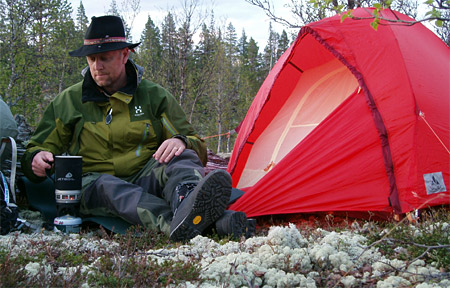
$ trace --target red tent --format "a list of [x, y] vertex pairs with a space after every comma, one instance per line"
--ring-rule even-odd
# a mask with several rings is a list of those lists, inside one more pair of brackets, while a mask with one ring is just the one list
[[[232, 174], [234, 186], [247, 192], [230, 209], [244, 211], [250, 216], [323, 211], [379, 211], [399, 214], [425, 207], [450, 203], [450, 151], [450, 124], [450, 49], [433, 33], [421, 24], [409, 26], [381, 21], [376, 32], [370, 25], [372, 19], [345, 19], [341, 24], [341, 16], [335, 16], [304, 26], [293, 44], [280, 58], [258, 92], [240, 129], [227, 170]], [[413, 20], [403, 14], [387, 9], [382, 12], [383, 18]], [[357, 17], [365, 18], [371, 15], [361, 7], [352, 13]]]

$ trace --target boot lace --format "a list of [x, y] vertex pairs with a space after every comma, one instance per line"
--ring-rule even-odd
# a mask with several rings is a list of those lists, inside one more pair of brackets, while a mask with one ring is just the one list
[[177, 198], [175, 200], [173, 204], [172, 204], [175, 208], [174, 214], [176, 214], [177, 209], [180, 205], [183, 200], [192, 192], [197, 185], [197, 183], [182, 183], [178, 185], [177, 185], [175, 189], [175, 194]]

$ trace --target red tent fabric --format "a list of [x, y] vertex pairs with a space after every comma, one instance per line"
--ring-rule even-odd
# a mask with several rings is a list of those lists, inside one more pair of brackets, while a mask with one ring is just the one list
[[[258, 92], [241, 126], [228, 167], [234, 186], [247, 192], [229, 208], [246, 212], [248, 216], [325, 211], [379, 211], [399, 214], [425, 207], [450, 203], [450, 154], [449, 150], [450, 142], [450, 49], [433, 33], [420, 23], [410, 26], [381, 22], [376, 32], [370, 25], [371, 19], [345, 19], [342, 23], [339, 15], [304, 26], [296, 40], [278, 61]], [[387, 9], [382, 12], [383, 18], [413, 20], [403, 14]], [[366, 18], [371, 15], [361, 7], [352, 12], [357, 17]]]

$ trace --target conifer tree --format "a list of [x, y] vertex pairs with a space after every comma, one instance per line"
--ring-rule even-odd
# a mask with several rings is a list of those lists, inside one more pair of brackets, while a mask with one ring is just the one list
[[161, 66], [161, 41], [160, 30], [154, 23], [150, 16], [148, 16], [146, 24], [141, 36], [141, 45], [137, 46], [139, 47], [138, 59], [139, 65], [142, 65], [145, 69], [145, 77], [149, 79], [154, 82], [159, 83], [162, 81], [160, 72]]
[[[232, 23], [228, 23], [222, 30], [216, 23], [212, 11], [208, 23], [203, 20], [193, 21], [197, 1], [186, 2], [184, 14], [175, 16], [170, 10], [158, 28], [149, 16], [140, 38], [142, 43], [137, 49], [136, 62], [145, 68], [144, 77], [167, 88], [179, 101], [186, 112], [188, 119], [202, 136], [223, 134], [236, 128], [243, 119], [251, 103], [268, 71], [257, 43], [243, 31], [239, 38]], [[0, 90], [3, 98], [11, 107], [14, 113], [23, 114], [31, 125], [36, 124], [48, 102], [64, 89], [82, 80], [81, 71], [87, 65], [85, 57], [69, 57], [68, 52], [76, 49], [83, 45], [84, 36], [89, 23], [82, 1], [73, 17], [72, 9], [67, 0], [42, 0], [37, 6], [35, 0], [0, 0]], [[231, 137], [220, 136], [206, 139], [208, 146], [218, 152], [229, 152], [233, 144]], [[276, 54], [285, 45], [285, 35], [279, 38], [273, 38], [271, 52]], [[121, 16], [116, 1], [112, 0], [108, 14]], [[194, 35], [198, 35], [199, 39], [194, 44]], [[140, 0], [127, 0], [136, 4]], [[132, 30], [127, 25], [127, 33]]]
[[177, 37], [175, 20], [173, 14], [169, 12], [164, 19], [161, 30], [161, 60], [162, 58], [161, 67], [162, 79], [161, 84], [169, 90], [175, 97], [179, 99], [179, 93], [177, 73], [178, 60], [177, 49], [178, 42], [177, 41]]
[[74, 23], [71, 17], [71, 7], [66, 0], [41, 0], [38, 6], [34, 0], [21, 0], [17, 1], [3, 0], [0, 4], [1, 22], [4, 29], [1, 33], [1, 50], [7, 53], [2, 53], [1, 63], [7, 63], [0, 68], [2, 72], [0, 83], [8, 83], [2, 88], [13, 113], [23, 114], [28, 120], [32, 124], [39, 120], [43, 107], [60, 91], [64, 88], [70, 76], [70, 67], [67, 52], [73, 48], [72, 42], [75, 31]]
[[287, 33], [284, 29], [280, 34], [277, 45], [277, 49], [276, 58], [279, 59], [284, 52], [289, 48], [290, 44]]

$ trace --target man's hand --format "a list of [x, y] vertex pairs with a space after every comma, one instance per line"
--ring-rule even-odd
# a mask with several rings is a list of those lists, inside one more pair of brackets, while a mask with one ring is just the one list
[[172, 138], [165, 140], [160, 146], [157, 151], [153, 154], [153, 158], [159, 162], [160, 163], [167, 163], [175, 156], [177, 156], [181, 154], [186, 148], [185, 143], [181, 140], [177, 138]]
[[51, 169], [54, 161], [53, 155], [51, 152], [45, 151], [41, 151], [35, 155], [32, 162], [32, 170], [35, 175], [41, 177], [45, 177], [46, 175], [46, 169]]

